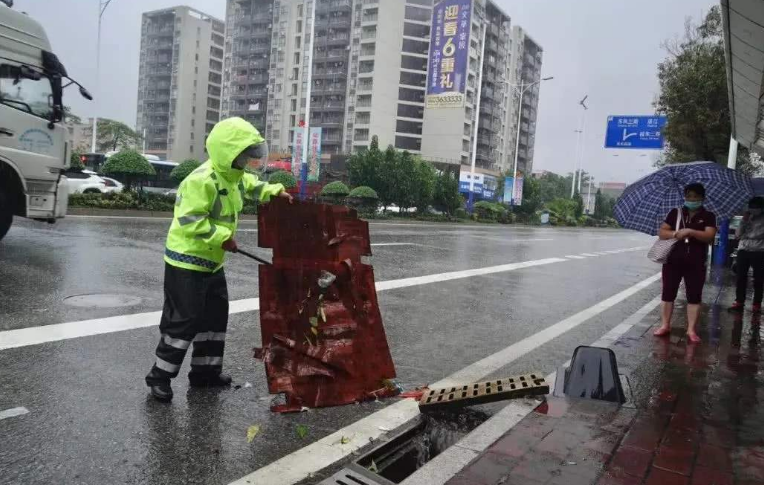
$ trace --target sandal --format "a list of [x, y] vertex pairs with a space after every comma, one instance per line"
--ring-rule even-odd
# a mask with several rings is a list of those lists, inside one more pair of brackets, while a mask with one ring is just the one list
[[659, 328], [653, 332], [653, 335], [657, 337], [664, 337], [670, 335], [670, 331], [671, 331], [670, 327], [666, 328], [667, 327], [661, 327]]

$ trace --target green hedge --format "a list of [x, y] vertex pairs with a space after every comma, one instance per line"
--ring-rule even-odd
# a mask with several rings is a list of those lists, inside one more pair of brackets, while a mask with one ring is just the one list
[[[106, 209], [115, 210], [138, 210], [160, 212], [170, 212], [174, 211], [176, 197], [159, 194], [145, 193], [139, 194], [136, 192], [121, 192], [119, 193], [95, 194], [73, 194], [69, 196], [69, 206], [72, 207]], [[257, 214], [257, 207], [255, 203], [246, 200], [243, 211], [244, 214]]]
[[287, 189], [297, 187], [297, 182], [295, 178], [291, 173], [284, 171], [277, 171], [269, 176], [268, 181], [269, 183], [274, 184], [280, 183]]
[[378, 200], [378, 195], [376, 191], [370, 187], [366, 186], [360, 186], [353, 189], [348, 195], [349, 198], [364, 199], [369, 199]]
[[487, 201], [480, 201], [474, 204], [474, 214], [479, 221], [488, 222], [496, 222], [509, 223], [509, 219], [507, 215], [507, 208], [501, 204]]
[[322, 188], [321, 195], [324, 196], [341, 197], [345, 197], [349, 195], [350, 191], [348, 187], [343, 182], [339, 181], [335, 181], [326, 185]]

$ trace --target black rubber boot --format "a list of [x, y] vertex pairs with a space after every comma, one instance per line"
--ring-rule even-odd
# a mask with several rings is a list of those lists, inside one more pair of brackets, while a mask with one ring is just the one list
[[150, 392], [153, 397], [157, 400], [161, 402], [170, 402], [173, 397], [173, 392], [169, 383], [164, 384], [150, 385]]
[[232, 381], [231, 377], [225, 374], [207, 375], [196, 375], [190, 372], [189, 377], [189, 382], [191, 387], [223, 387], [231, 385]]

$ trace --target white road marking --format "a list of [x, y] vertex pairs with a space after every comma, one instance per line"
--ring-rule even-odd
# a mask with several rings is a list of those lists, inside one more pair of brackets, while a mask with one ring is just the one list
[[[343, 459], [356, 450], [368, 444], [370, 440], [378, 439], [384, 432], [380, 428], [393, 429], [416, 417], [419, 413], [417, 402], [412, 399], [404, 399], [380, 410], [315, 442], [265, 466], [231, 483], [231, 485], [248, 485], [257, 484], [290, 485], [298, 482], [336, 462]], [[433, 384], [432, 387], [444, 387], [458, 383], [477, 381], [502, 368], [533, 350], [570, 330], [628, 298], [657, 281], [662, 276], [658, 273], [589, 308], [588, 308], [471, 365]], [[347, 436], [351, 440], [346, 444], [341, 444]]]
[[571, 259], [578, 259], [576, 260], [586, 259], [585, 257], [579, 256], [570, 255], [566, 255], [565, 257]]
[[24, 407], [18, 407], [0, 411], [0, 420], [14, 417], [23, 415], [29, 413], [28, 409]]
[[371, 245], [372, 247], [381, 246], [415, 246], [419, 245], [414, 243], [396, 242], [391, 242], [389, 243], [372, 243]]
[[[442, 485], [452, 478], [474, 459], [505, 434], [535, 409], [538, 404], [535, 400], [512, 401], [495, 415], [479, 426], [457, 443], [426, 464], [404, 480], [401, 485]], [[597, 347], [610, 347], [622, 336], [642, 320], [660, 304], [661, 297], [656, 297], [607, 333], [590, 345]], [[554, 392], [553, 386], [556, 376], [556, 370], [545, 378]], [[567, 367], [570, 361], [562, 365]]]
[[[161, 315], [161, 311], [149, 312], [54, 324], [12, 330], [0, 331], [0, 350], [83, 337], [156, 326]], [[381, 291], [428, 284], [511, 271], [537, 266], [569, 261], [563, 258], [548, 258], [539, 260], [458, 271], [378, 282], [376, 286], [377, 291]], [[259, 298], [249, 298], [230, 302], [228, 314], [233, 314], [259, 310]], [[630, 251], [644, 248], [629, 248]]]
[[597, 255], [598, 254], [586, 253], [581, 253], [581, 256], [588, 257], [596, 257]]

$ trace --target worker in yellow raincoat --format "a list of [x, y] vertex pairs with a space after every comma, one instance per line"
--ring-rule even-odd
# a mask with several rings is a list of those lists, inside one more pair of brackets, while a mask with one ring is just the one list
[[193, 344], [189, 381], [191, 386], [214, 387], [231, 385], [231, 377], [221, 374], [229, 309], [227, 287], [223, 266], [226, 252], [236, 252], [235, 235], [244, 197], [267, 203], [274, 196], [293, 200], [281, 184], [268, 184], [243, 170], [251, 159], [262, 159], [268, 155], [265, 141], [256, 128], [242, 118], [233, 117], [219, 122], [212, 130], [206, 142], [209, 159], [186, 178], [179, 187], [174, 210], [174, 217], [167, 236], [165, 252], [164, 306], [160, 324], [161, 337], [156, 350], [156, 360], [146, 379], [152, 396], [161, 401], [170, 401], [173, 396], [170, 381], [177, 376], [188, 348]]

